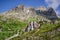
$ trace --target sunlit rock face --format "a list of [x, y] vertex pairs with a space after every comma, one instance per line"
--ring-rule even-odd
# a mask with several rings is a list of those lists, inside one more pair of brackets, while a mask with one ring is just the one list
[[27, 26], [25, 29], [25, 32], [28, 32], [39, 28], [40, 27], [40, 23], [39, 25], [36, 21], [31, 21]]
[[46, 8], [42, 6], [39, 7], [35, 9], [38, 10], [43, 11], [47, 11], [47, 8]]
[[39, 21], [41, 19], [46, 19], [53, 20], [57, 19], [57, 17], [56, 13], [53, 8], [49, 7], [51, 8], [40, 7], [36, 8], [30, 7], [25, 7], [24, 5], [20, 5], [16, 7], [11, 10], [8, 11], [2, 14], [6, 17], [8, 17], [17, 18], [21, 20], [21, 19], [24, 20], [28, 20], [28, 18], [37, 18], [38, 19], [39, 17]]

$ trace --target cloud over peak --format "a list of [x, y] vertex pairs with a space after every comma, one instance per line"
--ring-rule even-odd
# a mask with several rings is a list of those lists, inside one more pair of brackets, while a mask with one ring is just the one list
[[59, 14], [60, 14], [59, 10], [55, 10], [59, 7], [60, 3], [60, 0], [45, 0], [46, 4], [48, 4], [48, 8], [49, 7], [55, 8], [54, 9], [58, 15]]
[[45, 0], [45, 1], [48, 5], [48, 7], [53, 7], [51, 8], [57, 9], [60, 4], [60, 0]]

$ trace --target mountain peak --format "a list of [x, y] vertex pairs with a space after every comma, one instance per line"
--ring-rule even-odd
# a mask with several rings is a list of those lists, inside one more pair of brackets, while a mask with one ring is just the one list
[[41, 6], [37, 8], [37, 10], [44, 11], [48, 10], [47, 9], [46, 7]]
[[54, 20], [58, 18], [56, 14], [56, 13], [53, 8], [49, 7], [50, 8], [42, 7], [42, 6], [37, 8], [29, 7], [25, 7], [24, 5], [20, 5], [11, 10], [7, 12], [6, 12], [5, 16], [11, 17], [10, 16], [14, 18], [19, 18], [20, 19], [27, 20], [29, 18], [34, 18], [38, 19], [39, 16], [39, 19], [52, 19], [50, 20], [54, 19]]

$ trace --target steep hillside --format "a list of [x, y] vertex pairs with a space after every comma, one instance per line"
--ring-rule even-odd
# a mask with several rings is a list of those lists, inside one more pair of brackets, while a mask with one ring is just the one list
[[53, 8], [49, 8], [41, 7], [35, 8], [31, 7], [27, 7], [27, 9], [24, 5], [21, 5], [17, 6], [17, 7], [12, 9], [12, 10], [5, 12], [1, 15], [5, 15], [3, 16], [8, 17], [16, 18], [22, 20], [28, 20], [29, 18], [33, 18], [41, 20], [44, 19], [42, 20], [46, 19], [44, 20], [50, 20], [48, 19], [53, 20], [53, 19], [56, 20], [58, 18]]
[[40, 7], [36, 8], [30, 7], [25, 7], [24, 5], [21, 5], [17, 6], [17, 7], [10, 10], [2, 13], [1, 15], [0, 13], [0, 40], [60, 40], [60, 33], [59, 35], [60, 31], [60, 19], [58, 19], [57, 15], [54, 10], [54, 9], [50, 7], [51, 8]]
[[[26, 32], [20, 36], [14, 38], [11, 40], [60, 40], [60, 24], [56, 25], [58, 24], [54, 25], [52, 24], [46, 25], [48, 24], [42, 24], [44, 25], [40, 28], [39, 29], [28, 32]], [[50, 26], [50, 27], [49, 28], [49, 26]], [[51, 26], [52, 26], [52, 27], [51, 28]]]

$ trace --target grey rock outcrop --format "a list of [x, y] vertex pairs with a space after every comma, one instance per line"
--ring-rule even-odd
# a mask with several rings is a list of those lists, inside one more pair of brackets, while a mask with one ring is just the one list
[[41, 25], [36, 22], [33, 21], [28, 24], [30, 25], [27, 25], [27, 27], [25, 29], [26, 32], [28, 32], [32, 30], [37, 29], [40, 27], [40, 26]]
[[28, 20], [28, 18], [34, 18], [39, 19], [37, 18], [42, 19], [55, 20], [58, 18], [56, 13], [53, 8], [49, 7], [51, 8], [40, 7], [36, 8], [30, 7], [26, 7], [23, 5], [19, 5], [21, 6], [18, 6], [15, 8], [11, 10], [4, 13], [3, 12], [4, 17], [9, 17], [16, 18], [22, 20]]
[[[56, 13], [53, 8], [49, 7], [50, 8], [43, 8], [37, 9], [38, 16], [39, 14], [51, 20], [54, 20], [58, 18]], [[43, 11], [43, 9], [44, 9], [44, 10]]]

